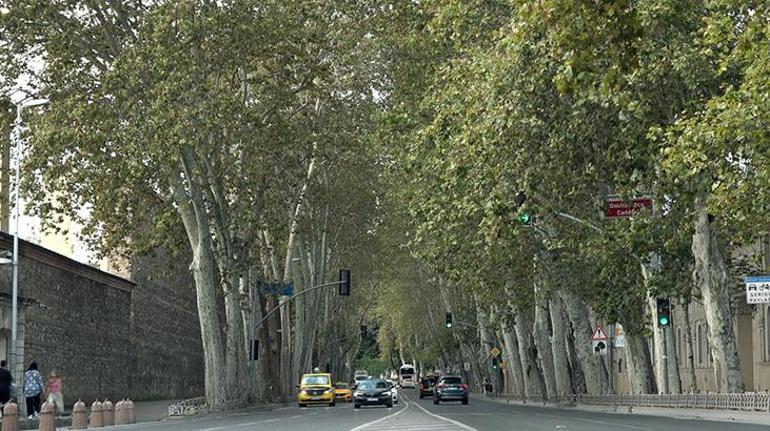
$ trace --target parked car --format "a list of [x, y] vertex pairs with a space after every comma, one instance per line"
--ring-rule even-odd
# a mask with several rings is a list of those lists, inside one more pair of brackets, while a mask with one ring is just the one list
[[389, 408], [393, 406], [392, 390], [390, 386], [385, 380], [379, 379], [375, 379], [373, 380], [366, 380], [359, 383], [353, 394], [354, 398], [354, 408], [358, 409], [366, 405], [383, 405]]
[[325, 373], [320, 373], [316, 374], [307, 374], [303, 375], [298, 386], [297, 400], [299, 407], [305, 407], [309, 404], [326, 404], [330, 406], [335, 406], [335, 392], [332, 383], [332, 378], [331, 374]]
[[464, 384], [461, 376], [444, 376], [439, 378], [434, 388], [433, 395], [433, 403], [438, 404], [442, 401], [460, 401], [464, 404], [469, 404], [469, 395], [468, 386]]
[[432, 396], [434, 391], [434, 386], [438, 380], [438, 376], [433, 375], [429, 375], [422, 378], [420, 382], [419, 389], [420, 393], [419, 394], [420, 400], [426, 396]]

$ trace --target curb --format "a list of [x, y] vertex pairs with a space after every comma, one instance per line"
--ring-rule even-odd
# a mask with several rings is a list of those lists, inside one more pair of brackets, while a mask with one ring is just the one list
[[[666, 417], [683, 420], [696, 420], [727, 423], [737, 423], [770, 426], [770, 415], [761, 411], [751, 412], [728, 410], [711, 410], [676, 408], [666, 408], [662, 407], [655, 411], [644, 411], [650, 407], [642, 407], [623, 405], [612, 405], [608, 404], [596, 405], [577, 404], [568, 402], [558, 403], [529, 402], [525, 403], [518, 400], [493, 397], [473, 396], [478, 400], [507, 405], [515, 405], [527, 407], [547, 408], [609, 414]], [[715, 416], [720, 414], [724, 416]]]

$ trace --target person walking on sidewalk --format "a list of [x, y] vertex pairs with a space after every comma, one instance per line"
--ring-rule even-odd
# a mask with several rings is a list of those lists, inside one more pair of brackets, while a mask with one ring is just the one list
[[11, 394], [12, 376], [10, 372], [7, 368], [7, 363], [5, 359], [0, 362], [0, 411], [2, 411], [2, 407], [10, 400]]
[[30, 364], [24, 375], [24, 383], [23, 390], [26, 400], [28, 418], [31, 419], [38, 416], [41, 408], [41, 395], [44, 390], [44, 384], [36, 362], [32, 361]]
[[57, 371], [54, 370], [50, 372], [48, 380], [47, 395], [47, 401], [55, 405], [56, 412], [59, 416], [63, 416], [64, 410], [63, 389], [62, 380]]

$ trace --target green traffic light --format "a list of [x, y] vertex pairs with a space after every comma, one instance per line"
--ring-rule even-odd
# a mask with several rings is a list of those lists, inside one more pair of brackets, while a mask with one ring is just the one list
[[660, 316], [659, 317], [659, 324], [662, 326], [668, 326], [669, 322], [669, 317], [664, 315]]
[[523, 213], [517, 216], [519, 222], [525, 225], [529, 225], [531, 222], [531, 217], [529, 213]]
[[448, 322], [446, 324], [446, 328], [451, 329], [452, 327], [452, 323]]

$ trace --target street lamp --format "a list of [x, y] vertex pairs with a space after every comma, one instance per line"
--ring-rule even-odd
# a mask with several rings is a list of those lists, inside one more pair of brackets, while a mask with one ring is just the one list
[[19, 238], [20, 200], [21, 174], [20, 170], [23, 140], [22, 139], [22, 112], [25, 108], [29, 108], [44, 105], [49, 103], [49, 99], [39, 98], [37, 99], [26, 99], [16, 103], [16, 119], [14, 127], [11, 133], [11, 140], [14, 144], [15, 150], [14, 158], [15, 162], [15, 181], [14, 234], [12, 259], [13, 269], [12, 294], [11, 340], [10, 353], [10, 370], [13, 376], [16, 367], [18, 320], [18, 300]]

